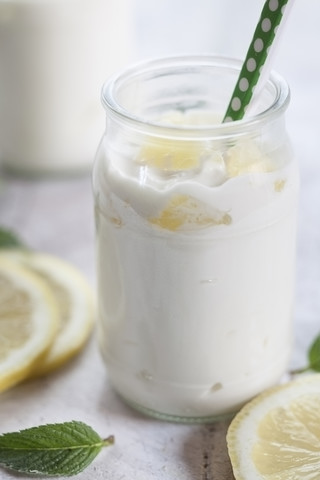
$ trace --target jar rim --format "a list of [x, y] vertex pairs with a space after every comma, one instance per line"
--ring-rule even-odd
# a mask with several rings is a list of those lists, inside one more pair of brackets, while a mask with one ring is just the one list
[[275, 93], [273, 100], [267, 107], [258, 113], [245, 117], [241, 120], [201, 125], [185, 125], [165, 124], [151, 120], [131, 112], [116, 100], [116, 91], [128, 81], [143, 75], [154, 73], [174, 72], [178, 68], [193, 71], [200, 67], [223, 68], [240, 72], [243, 63], [238, 59], [224, 56], [208, 55], [182, 55], [178, 56], [170, 56], [139, 62], [113, 75], [104, 83], [101, 93], [102, 104], [109, 114], [125, 123], [129, 123], [137, 129], [147, 130], [154, 134], [161, 129], [161, 134], [172, 137], [184, 135], [200, 137], [222, 137], [236, 136], [249, 131], [254, 130], [276, 118], [287, 109], [290, 99], [290, 87], [283, 77], [273, 70], [270, 73], [269, 77], [265, 83], [264, 88], [272, 88]]

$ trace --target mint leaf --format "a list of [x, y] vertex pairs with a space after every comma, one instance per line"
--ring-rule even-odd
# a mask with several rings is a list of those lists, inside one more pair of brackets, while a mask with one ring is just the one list
[[293, 375], [304, 373], [310, 370], [317, 371], [315, 372], [320, 372], [320, 335], [318, 335], [313, 341], [310, 346], [308, 350], [308, 364], [304, 367], [293, 370], [290, 373]]
[[78, 474], [86, 468], [94, 459], [104, 446], [112, 445], [115, 439], [111, 436], [104, 440], [89, 426], [81, 422], [72, 421], [58, 424], [48, 424], [23, 430], [16, 432], [6, 433], [0, 436], [0, 464], [5, 467], [23, 473], [52, 476], [70, 476]]
[[16, 234], [9, 230], [2, 228], [0, 228], [0, 249], [3, 248], [25, 248], [25, 246], [21, 240], [20, 240]]
[[309, 368], [310, 369], [315, 371], [320, 372], [320, 335], [315, 338], [315, 339], [311, 345], [308, 352]]

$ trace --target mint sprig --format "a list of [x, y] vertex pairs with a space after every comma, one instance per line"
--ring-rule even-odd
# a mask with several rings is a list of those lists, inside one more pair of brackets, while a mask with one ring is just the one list
[[70, 476], [78, 474], [86, 468], [98, 454], [102, 448], [114, 444], [114, 439], [113, 435], [104, 440], [89, 426], [84, 423], [76, 421], [72, 421], [58, 424], [48, 424], [23, 430], [16, 432], [6, 433], [0, 436], [0, 464], [6, 468], [25, 473], [34, 475], [57, 476]]
[[13, 231], [0, 227], [0, 249], [5, 248], [26, 248], [22, 241], [21, 240]]
[[320, 335], [318, 335], [313, 341], [310, 346], [308, 350], [307, 356], [308, 364], [301, 368], [299, 368], [290, 372], [293, 375], [304, 373], [308, 371], [311, 371], [320, 372]]

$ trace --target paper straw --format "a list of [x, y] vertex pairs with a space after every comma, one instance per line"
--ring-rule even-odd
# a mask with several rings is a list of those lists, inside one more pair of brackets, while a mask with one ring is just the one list
[[266, 64], [270, 65], [270, 48], [274, 50], [275, 38], [279, 37], [280, 23], [282, 28], [285, 22], [283, 17], [286, 17], [294, 0], [266, 0], [261, 15], [260, 19], [256, 28], [234, 90], [224, 118], [222, 122], [234, 121], [242, 119], [251, 100], [253, 95], [253, 91], [257, 92], [257, 85], [259, 80], [259, 86], [261, 89], [264, 83], [260, 80], [267, 77], [270, 69], [266, 69]]

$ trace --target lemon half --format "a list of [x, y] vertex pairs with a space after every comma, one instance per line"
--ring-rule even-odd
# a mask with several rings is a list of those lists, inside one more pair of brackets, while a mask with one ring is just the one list
[[7, 261], [0, 257], [0, 392], [14, 385], [28, 376], [34, 368], [36, 362], [40, 364], [55, 338], [59, 322], [59, 315], [54, 297], [50, 289], [40, 281], [37, 276], [12, 262]]
[[314, 374], [305, 376], [266, 391], [247, 404], [234, 418], [229, 428], [227, 436], [228, 450], [236, 480], [315, 480], [320, 478], [320, 374]]

